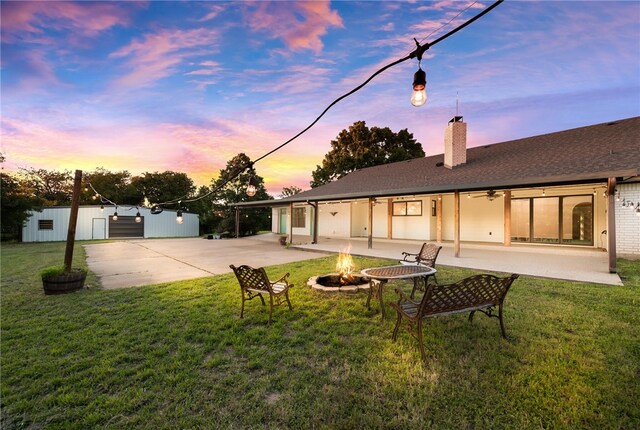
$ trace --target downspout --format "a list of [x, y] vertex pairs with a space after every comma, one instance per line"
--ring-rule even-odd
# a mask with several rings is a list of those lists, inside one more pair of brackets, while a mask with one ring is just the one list
[[460, 257], [460, 195], [459, 191], [455, 191], [454, 196], [454, 255], [456, 258]]
[[290, 203], [289, 206], [288, 216], [289, 234], [289, 244], [292, 244], [293, 234], [293, 228], [292, 223], [293, 215], [292, 217], [293, 207], [293, 203]]

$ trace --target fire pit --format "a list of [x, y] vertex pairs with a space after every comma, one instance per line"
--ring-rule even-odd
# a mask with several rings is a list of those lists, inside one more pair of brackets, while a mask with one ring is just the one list
[[343, 292], [355, 292], [369, 289], [369, 278], [361, 275], [353, 274], [354, 266], [353, 260], [349, 252], [350, 248], [339, 253], [338, 260], [336, 264], [336, 273], [329, 274], [311, 277], [308, 281], [307, 284], [314, 289], [322, 291]]

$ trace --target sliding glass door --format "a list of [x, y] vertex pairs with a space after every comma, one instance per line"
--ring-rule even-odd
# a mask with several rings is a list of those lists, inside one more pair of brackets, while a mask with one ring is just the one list
[[511, 206], [511, 241], [516, 242], [522, 242], [556, 244], [593, 245], [593, 195], [582, 195], [580, 196], [541, 197], [513, 199]]

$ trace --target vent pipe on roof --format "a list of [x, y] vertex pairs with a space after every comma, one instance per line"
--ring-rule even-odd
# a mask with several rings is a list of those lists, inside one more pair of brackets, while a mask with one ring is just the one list
[[456, 116], [450, 120], [445, 131], [445, 141], [444, 164], [447, 168], [451, 169], [456, 166], [466, 163], [466, 147], [467, 125], [463, 120], [463, 116]]

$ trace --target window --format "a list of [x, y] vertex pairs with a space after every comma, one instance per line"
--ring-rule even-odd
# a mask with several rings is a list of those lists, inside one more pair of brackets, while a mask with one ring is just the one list
[[292, 227], [295, 228], [304, 228], [306, 224], [306, 208], [293, 208], [292, 217]]
[[583, 245], [593, 245], [593, 195], [583, 195], [580, 196], [540, 197], [519, 199], [513, 199], [511, 209], [511, 240], [518, 242], [524, 242]]
[[402, 201], [400, 202], [393, 202], [393, 216], [422, 216], [422, 201]]
[[53, 220], [38, 220], [38, 229], [41, 230], [53, 230]]

